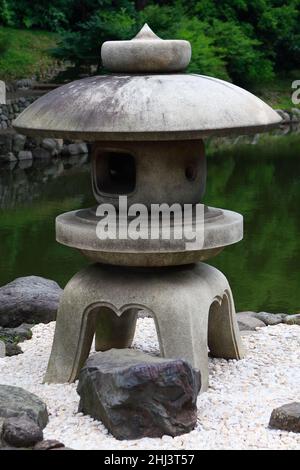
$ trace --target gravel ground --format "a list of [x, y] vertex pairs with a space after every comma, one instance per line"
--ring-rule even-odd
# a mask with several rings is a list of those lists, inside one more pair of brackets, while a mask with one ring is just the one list
[[[210, 390], [198, 397], [198, 424], [196, 429], [190, 433], [174, 438], [167, 436], [155, 439], [146, 438], [134, 441], [118, 441], [111, 436], [101, 423], [76, 412], [79, 400], [76, 390], [76, 384], [50, 385], [41, 384], [50, 352], [55, 322], [46, 325], [42, 324], [33, 327], [33, 339], [21, 344], [24, 354], [12, 357], [0, 359], [0, 383], [21, 386], [27, 390], [36, 394], [46, 402], [50, 416], [50, 421], [44, 432], [45, 438], [57, 439], [73, 449], [259, 449], [300, 449], [300, 434], [268, 429], [269, 419], [272, 409], [292, 401], [299, 401], [300, 393], [300, 326], [279, 325], [262, 328], [243, 337], [247, 352], [247, 358], [240, 361], [216, 359], [210, 360]], [[134, 343], [134, 347], [154, 354], [158, 353], [157, 337], [152, 319], [144, 318], [139, 320]]]

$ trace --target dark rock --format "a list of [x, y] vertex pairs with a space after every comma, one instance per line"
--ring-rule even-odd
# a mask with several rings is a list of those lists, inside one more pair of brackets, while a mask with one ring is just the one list
[[57, 155], [58, 151], [58, 147], [57, 143], [55, 139], [47, 138], [43, 140], [41, 144], [41, 147], [49, 152], [50, 152], [51, 156]]
[[0, 327], [0, 337], [2, 341], [9, 342], [18, 343], [32, 338], [32, 334], [31, 327], [34, 325], [29, 325], [24, 323], [19, 326], [15, 328], [6, 328]]
[[0, 327], [0, 338], [4, 343], [6, 347], [6, 356], [12, 356], [17, 355], [22, 353], [21, 349], [18, 345], [18, 343], [32, 338], [32, 332], [30, 328], [34, 325], [23, 324], [18, 327], [14, 328], [6, 328]]
[[266, 326], [264, 322], [257, 318], [256, 317], [256, 313], [254, 312], [239, 312], [241, 313], [237, 313], [237, 318], [238, 324], [240, 331], [256, 331], [256, 328], [260, 327], [264, 327]]
[[296, 314], [294, 315], [288, 315], [284, 318], [283, 322], [289, 325], [300, 325], [300, 314]]
[[34, 159], [50, 159], [51, 157], [51, 153], [50, 151], [45, 149], [41, 147], [37, 147], [33, 149], [32, 150], [32, 154]]
[[68, 145], [68, 153], [71, 155], [75, 155], [84, 154], [88, 153], [88, 148], [86, 144], [87, 143], [81, 142], [80, 143], [76, 143]]
[[13, 137], [13, 142], [12, 149], [15, 154], [18, 154], [19, 152], [24, 150], [24, 148], [26, 140], [26, 136], [25, 136], [21, 134], [15, 134]]
[[74, 449], [67, 447], [60, 447], [56, 448], [56, 447], [49, 450], [54, 451], [69, 451], [74, 450]]
[[37, 396], [19, 387], [4, 385], [0, 385], [0, 418], [7, 418], [24, 416], [25, 415], [31, 419], [42, 429], [48, 424], [48, 414], [46, 406]]
[[10, 357], [21, 354], [23, 353], [22, 349], [15, 343], [7, 342], [6, 345], [6, 356]]
[[160, 437], [166, 434], [174, 436], [189, 432], [195, 427], [197, 419], [196, 399], [200, 388], [200, 372], [194, 370], [187, 362], [180, 359], [166, 359], [158, 357], [153, 357], [142, 352], [128, 349], [112, 349], [105, 352], [99, 352], [89, 358], [80, 373], [79, 382], [77, 390], [80, 396], [79, 412], [82, 412], [102, 421], [113, 435], [119, 439], [135, 439], [145, 437]]
[[40, 442], [39, 442], [35, 445], [33, 450], [51, 450], [65, 447], [64, 444], [56, 440], [44, 440]]
[[62, 290], [54, 281], [35, 276], [19, 278], [8, 284], [0, 288], [0, 326], [7, 327], [14, 327], [24, 323], [46, 323], [55, 320], [59, 300]]
[[282, 323], [284, 319], [286, 316], [286, 314], [276, 314], [265, 312], [260, 312], [255, 314], [255, 317], [265, 323], [265, 325], [270, 326], [276, 325]]
[[2, 440], [9, 445], [16, 447], [31, 447], [35, 444], [43, 439], [43, 433], [39, 426], [31, 419], [27, 416], [22, 416], [14, 418], [8, 418], [4, 420], [2, 430]]
[[273, 410], [271, 416], [270, 420], [269, 425], [272, 428], [298, 433], [300, 432], [300, 402], [294, 402], [292, 403], [286, 404], [280, 407]]

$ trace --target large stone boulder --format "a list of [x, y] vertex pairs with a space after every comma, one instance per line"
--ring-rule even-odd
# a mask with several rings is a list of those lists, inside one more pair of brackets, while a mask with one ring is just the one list
[[37, 443], [43, 440], [43, 433], [41, 429], [35, 421], [25, 415], [25, 416], [16, 417], [10, 418], [5, 419], [2, 426], [2, 432], [1, 439], [3, 444], [15, 447], [20, 447], [24, 448], [33, 446]]
[[240, 331], [256, 331], [257, 328], [261, 327], [265, 327], [266, 325], [263, 321], [257, 318], [255, 312], [240, 312], [238, 313], [237, 314], [237, 318], [238, 324]]
[[0, 326], [7, 327], [16, 327], [23, 323], [47, 323], [56, 319], [56, 314], [62, 290], [54, 281], [35, 276], [28, 276], [19, 278], [0, 288]]
[[90, 357], [81, 371], [77, 390], [80, 396], [79, 411], [103, 422], [110, 432], [118, 439], [135, 439], [145, 437], [160, 437], [164, 435], [174, 436], [189, 432], [195, 427], [197, 419], [196, 399], [200, 389], [200, 372], [194, 370], [186, 361], [179, 359], [166, 359], [158, 357], [153, 357], [142, 352], [128, 349], [112, 349], [105, 352], [99, 352]]
[[269, 425], [272, 428], [283, 430], [291, 432], [295, 432], [300, 433], [300, 402], [292, 402], [294, 403], [289, 403], [282, 406], [273, 410], [271, 416], [270, 420]]
[[26, 416], [32, 420], [42, 429], [48, 424], [48, 414], [46, 405], [35, 395], [19, 387], [4, 385], [0, 385], [0, 419], [6, 418]]

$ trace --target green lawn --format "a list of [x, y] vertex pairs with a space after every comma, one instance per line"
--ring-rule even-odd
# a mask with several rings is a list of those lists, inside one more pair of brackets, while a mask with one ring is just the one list
[[257, 87], [253, 92], [257, 94], [260, 98], [266, 102], [275, 109], [282, 109], [289, 110], [292, 108], [299, 108], [300, 110], [300, 105], [296, 105], [292, 103], [292, 95], [295, 90], [296, 89], [292, 89], [292, 83], [296, 80], [300, 80], [300, 70], [292, 72], [289, 77], [277, 78], [269, 83], [264, 85], [263, 87]]
[[13, 28], [0, 27], [0, 79], [5, 80], [9, 80], [25, 78], [29, 78], [35, 74], [43, 74], [54, 61], [47, 52], [49, 48], [52, 48], [56, 43], [56, 35], [45, 31], [34, 31], [13, 29]]

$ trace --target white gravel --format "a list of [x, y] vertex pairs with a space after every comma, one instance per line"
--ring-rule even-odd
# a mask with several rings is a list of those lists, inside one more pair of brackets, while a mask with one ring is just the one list
[[[24, 354], [0, 359], [0, 383], [18, 386], [36, 394], [46, 402], [50, 416], [50, 421], [44, 432], [45, 438], [57, 439], [73, 449], [242, 449], [300, 449], [300, 434], [268, 429], [268, 422], [272, 409], [292, 401], [300, 401], [300, 327], [295, 325], [290, 326], [281, 324], [260, 329], [243, 337], [247, 352], [247, 357], [240, 361], [216, 359], [210, 360], [210, 390], [198, 397], [198, 427], [190, 433], [173, 438], [166, 436], [154, 439], [146, 438], [134, 441], [118, 441], [111, 436], [101, 423], [77, 412], [79, 398], [76, 392], [76, 384], [50, 385], [41, 384], [45, 372], [52, 342], [54, 327], [54, 322], [47, 325], [40, 324], [33, 328], [33, 339], [21, 344]], [[134, 347], [153, 353], [158, 353], [157, 338], [152, 318], [139, 319], [134, 343]]]

